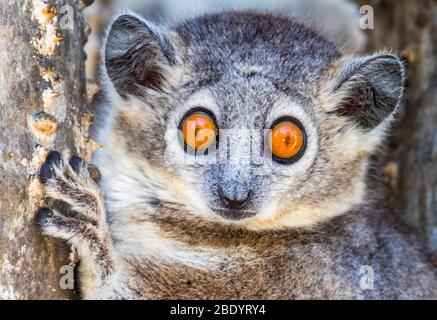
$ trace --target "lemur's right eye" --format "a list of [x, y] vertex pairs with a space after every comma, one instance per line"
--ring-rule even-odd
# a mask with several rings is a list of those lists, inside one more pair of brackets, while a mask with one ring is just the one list
[[273, 158], [279, 162], [285, 163], [287, 164], [296, 161], [304, 153], [306, 139], [305, 132], [302, 126], [298, 120], [290, 117], [284, 117], [276, 120], [271, 129], [270, 144]]
[[217, 130], [216, 124], [212, 116], [207, 112], [202, 110], [198, 110], [187, 113], [181, 123], [181, 128], [185, 145], [189, 147], [194, 150], [199, 151], [205, 150], [215, 143], [216, 140]]

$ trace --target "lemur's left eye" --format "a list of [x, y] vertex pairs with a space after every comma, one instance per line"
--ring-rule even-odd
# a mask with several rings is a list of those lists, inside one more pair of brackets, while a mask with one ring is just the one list
[[215, 122], [212, 116], [208, 112], [200, 110], [189, 112], [181, 122], [181, 128], [185, 145], [197, 151], [204, 150], [208, 148], [216, 141], [217, 129]]
[[288, 163], [296, 161], [303, 153], [305, 146], [305, 132], [300, 122], [293, 118], [288, 117], [277, 119], [271, 129], [271, 137], [270, 141], [273, 158], [279, 162]]

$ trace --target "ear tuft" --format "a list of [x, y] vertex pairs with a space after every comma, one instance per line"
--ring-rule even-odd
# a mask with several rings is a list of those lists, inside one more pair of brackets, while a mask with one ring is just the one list
[[404, 83], [404, 68], [402, 63], [397, 56], [386, 54], [365, 57], [349, 59], [342, 63], [335, 79], [332, 93], [337, 94], [341, 97], [340, 102], [335, 108], [333, 112], [341, 116], [347, 117], [364, 129], [371, 130], [387, 119], [395, 110], [399, 103], [402, 94]]
[[104, 54], [106, 71], [115, 88], [120, 95], [124, 97], [130, 94], [140, 96], [144, 95], [145, 88], [162, 89], [166, 81], [166, 74], [165, 70], [174, 63], [174, 54], [172, 46], [164, 32], [154, 25], [137, 16], [128, 14], [124, 14], [117, 17], [111, 25], [107, 34]]

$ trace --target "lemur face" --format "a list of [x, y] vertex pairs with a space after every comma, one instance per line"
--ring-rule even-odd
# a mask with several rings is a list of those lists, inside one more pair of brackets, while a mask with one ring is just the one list
[[192, 90], [174, 109], [167, 122], [165, 161], [172, 171], [195, 188], [200, 200], [216, 215], [228, 220], [236, 221], [256, 218], [275, 204], [280, 203], [283, 193], [294, 193], [293, 186], [302, 190], [301, 184], [307, 177], [309, 168], [313, 162], [318, 148], [316, 121], [305, 109], [312, 108], [311, 104], [302, 97], [291, 97], [279, 91], [270, 80], [255, 72], [255, 68], [247, 70], [240, 66], [236, 70], [207, 87]]
[[117, 111], [114, 123], [114, 142], [124, 145], [124, 150], [142, 170], [147, 182], [144, 187], [155, 190], [155, 197], [161, 206], [179, 207], [181, 214], [195, 215], [204, 219], [240, 224], [252, 229], [310, 226], [344, 212], [363, 200], [367, 158], [378, 144], [401, 95], [403, 78], [403, 67], [395, 56], [385, 54], [354, 58], [341, 57], [334, 47], [322, 38], [294, 22], [284, 18], [273, 19], [269, 16], [228, 13], [217, 16], [206, 16], [181, 25], [171, 31], [165, 32], [136, 16], [122, 15], [115, 20], [108, 34], [105, 52], [106, 72], [116, 92], [112, 99]]

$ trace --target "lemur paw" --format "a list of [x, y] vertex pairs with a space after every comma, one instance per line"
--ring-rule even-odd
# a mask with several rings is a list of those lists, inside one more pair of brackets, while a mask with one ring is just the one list
[[52, 208], [41, 208], [36, 215], [36, 222], [41, 228], [45, 234], [68, 241], [74, 247], [84, 254], [91, 257], [103, 270], [107, 275], [114, 266], [110, 255], [111, 243], [104, 205], [104, 196], [97, 184], [93, 180], [89, 168], [85, 161], [76, 156], [69, 158], [66, 152], [62, 154], [53, 150], [48, 156], [39, 173], [39, 177], [44, 186], [46, 196], [51, 200]]
[[45, 188], [46, 195], [51, 199], [64, 202], [71, 206], [71, 210], [82, 215], [88, 220], [96, 225], [106, 219], [105, 214], [103, 201], [104, 197], [99, 188], [92, 179], [88, 170], [88, 166], [83, 160], [76, 156], [71, 157], [68, 161], [68, 154], [63, 152], [62, 156], [59, 152], [53, 151], [49, 153], [45, 163], [42, 166], [39, 173], [39, 177]]

